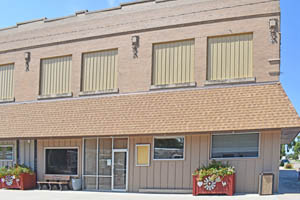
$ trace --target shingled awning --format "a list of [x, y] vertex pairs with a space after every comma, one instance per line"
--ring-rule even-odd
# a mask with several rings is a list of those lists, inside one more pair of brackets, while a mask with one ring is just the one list
[[56, 137], [101, 136], [137, 135], [160, 134], [189, 133], [223, 132], [267, 129], [300, 130], [300, 118], [279, 83], [260, 84], [210, 88], [200, 88], [164, 91], [148, 92], [136, 94], [124, 94], [86, 98], [81, 98], [23, 103], [5, 104], [0, 106], [0, 138], [33, 138]]

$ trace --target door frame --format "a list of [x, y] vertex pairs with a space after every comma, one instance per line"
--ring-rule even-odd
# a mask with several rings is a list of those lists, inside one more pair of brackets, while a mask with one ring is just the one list
[[[90, 191], [110, 191], [127, 192], [128, 190], [128, 178], [129, 168], [128, 170], [129, 164], [129, 150], [130, 146], [129, 141], [130, 141], [129, 137], [86, 137], [82, 138], [82, 164], [82, 181], [81, 185], [83, 189], [84, 187], [84, 177], [95, 177], [96, 179], [96, 189]], [[111, 138], [112, 140], [112, 171], [111, 176], [103, 176], [99, 175], [98, 169], [99, 165], [98, 166], [99, 152], [98, 153], [99, 145], [99, 139], [104, 139], [107, 138]], [[113, 188], [114, 176], [114, 153], [117, 152], [126, 152], [126, 188], [125, 190], [119, 189], [115, 189]], [[96, 160], [97, 158], [96, 165], [96, 175], [85, 175], [84, 173], [85, 165], [84, 167], [85, 161], [85, 140], [87, 139], [96, 139], [97, 141], [97, 153]], [[98, 178], [102, 178], [100, 177], [107, 177], [107, 178], [111, 177], [111, 190], [99, 190], [99, 182]], [[126, 138], [128, 139], [127, 144], [127, 149], [114, 149], [114, 139], [118, 139], [119, 138]], [[90, 190], [85, 190], [88, 191]]]
[[[128, 164], [129, 163], [128, 160], [128, 149], [113, 149], [112, 152], [112, 191], [115, 191], [124, 192], [128, 191]], [[116, 153], [126, 153], [126, 185], [125, 189], [114, 189], [114, 154]]]

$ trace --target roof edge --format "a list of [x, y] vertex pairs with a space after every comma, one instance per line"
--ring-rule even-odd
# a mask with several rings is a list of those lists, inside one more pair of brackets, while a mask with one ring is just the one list
[[133, 1], [122, 3], [120, 3], [119, 6], [108, 8], [97, 10], [89, 12], [88, 10], [84, 10], [76, 11], [74, 14], [60, 17], [52, 18], [48, 19], [47, 17], [25, 21], [16, 23], [16, 25], [2, 28], [0, 28], [0, 31], [3, 31], [12, 29], [17, 28], [22, 25], [31, 24], [37, 22], [42, 22], [47, 23], [70, 18], [79, 16], [80, 15], [87, 15], [92, 14], [105, 12], [117, 10], [121, 10], [124, 6], [125, 7], [133, 5], [146, 3], [150, 2], [157, 3], [162, 3], [172, 1], [178, 1], [176, 0], [135, 0], [137, 1]]

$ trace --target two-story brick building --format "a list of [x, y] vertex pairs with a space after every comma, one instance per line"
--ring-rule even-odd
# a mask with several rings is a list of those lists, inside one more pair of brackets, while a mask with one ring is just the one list
[[213, 159], [227, 161], [236, 167], [236, 192], [257, 193], [260, 172], [272, 172], [275, 176], [275, 192], [278, 185], [280, 144], [290, 142], [300, 132], [300, 119], [280, 84], [280, 9], [278, 0], [145, 0], [124, 4], [115, 8], [90, 12], [82, 11], [70, 16], [53, 19], [41, 19], [25, 22], [0, 30], [0, 139], [0, 165], [25, 164], [35, 169], [41, 181], [45, 174], [69, 175], [82, 178], [83, 190], [145, 192], [150, 191], [189, 192], [192, 187], [192, 173], [199, 166], [209, 163]]

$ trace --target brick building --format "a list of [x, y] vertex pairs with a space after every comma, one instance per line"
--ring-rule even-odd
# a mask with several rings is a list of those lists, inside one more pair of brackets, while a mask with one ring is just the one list
[[90, 12], [82, 10], [70, 16], [53, 19], [41, 19], [24, 22], [0, 30], [0, 148], [0, 165], [26, 164], [36, 171], [40, 181], [46, 173], [81, 177], [83, 190], [144, 192], [151, 191], [190, 192], [192, 187], [192, 173], [198, 167], [209, 162], [213, 159], [227, 161], [236, 167], [236, 192], [257, 193], [260, 172], [272, 172], [275, 176], [275, 192], [278, 186], [280, 144], [290, 142], [300, 131], [300, 119], [280, 84], [280, 9], [278, 0], [145, 0], [123, 4], [115, 8]]

